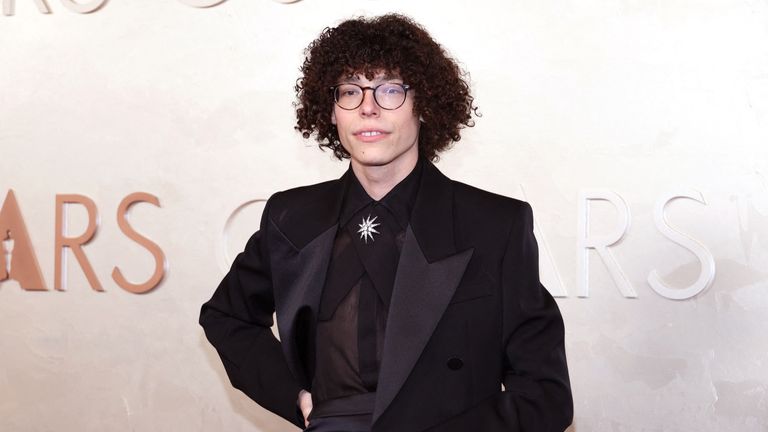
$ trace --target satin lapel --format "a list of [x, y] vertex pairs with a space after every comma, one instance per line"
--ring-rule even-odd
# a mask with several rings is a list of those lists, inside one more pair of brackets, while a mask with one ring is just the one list
[[458, 252], [455, 250], [453, 218], [453, 194], [452, 183], [430, 163], [426, 161], [417, 198], [401, 252], [388, 315], [373, 417], [374, 423], [389, 406], [405, 382], [438, 324], [457, 288], [473, 253], [473, 248]]
[[375, 421], [387, 408], [403, 385], [435, 329], [458, 285], [474, 250], [467, 250], [430, 264], [419, 247], [412, 230], [408, 227], [405, 241], [402, 249], [388, 316], [373, 419]]
[[275, 302], [277, 313], [277, 321], [282, 347], [290, 368], [296, 377], [302, 379], [308, 378], [304, 369], [297, 349], [296, 318], [302, 308], [309, 308], [313, 317], [317, 315], [324, 282], [337, 229], [336, 224], [322, 233], [300, 250], [284, 251], [283, 259], [273, 264], [273, 283], [275, 287]]
[[349, 169], [341, 179], [323, 186], [310, 197], [300, 196], [297, 201], [283, 206], [291, 211], [278, 215], [279, 221], [271, 221], [271, 231], [276, 234], [270, 243], [272, 262], [272, 280], [274, 290], [278, 329], [284, 354], [292, 373], [307, 386], [309, 385], [307, 373], [304, 369], [297, 344], [297, 318], [303, 309], [308, 309], [309, 317], [313, 322], [318, 314], [320, 299], [338, 226], [338, 217], [348, 178], [351, 173]]

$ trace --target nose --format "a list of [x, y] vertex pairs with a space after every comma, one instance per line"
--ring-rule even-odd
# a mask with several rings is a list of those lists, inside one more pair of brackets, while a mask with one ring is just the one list
[[363, 100], [359, 108], [361, 115], [365, 117], [378, 116], [380, 112], [380, 108], [375, 100], [374, 93], [374, 89], [370, 88], [363, 89]]

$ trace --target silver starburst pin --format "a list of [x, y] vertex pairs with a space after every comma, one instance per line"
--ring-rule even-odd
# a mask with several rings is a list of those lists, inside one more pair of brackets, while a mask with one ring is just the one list
[[374, 240], [373, 233], [379, 234], [375, 227], [380, 225], [380, 223], [374, 223], [378, 216], [371, 218], [370, 213], [367, 218], [363, 218], [361, 224], [359, 224], [360, 229], [356, 232], [360, 233], [360, 238], [363, 239], [366, 244], [368, 239]]

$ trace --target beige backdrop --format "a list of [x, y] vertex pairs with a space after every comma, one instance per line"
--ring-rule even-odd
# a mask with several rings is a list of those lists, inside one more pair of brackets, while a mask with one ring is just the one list
[[[483, 116], [438, 166], [449, 176], [483, 188], [530, 201], [535, 209], [544, 280], [556, 294], [565, 319], [576, 416], [572, 432], [718, 431], [761, 432], [768, 430], [768, 127], [768, 4], [760, 1], [484, 1], [305, 0], [290, 4], [269, 0], [230, 0], [209, 8], [195, 8], [179, 0], [113, 0], [89, 15], [70, 11], [71, 1], [48, 0], [49, 15], [39, 11], [40, 0], [16, 0], [14, 14], [0, 17], [0, 195], [14, 189], [49, 292], [24, 291], [13, 279], [0, 283], [0, 431], [288, 431], [293, 429], [231, 388], [220, 363], [196, 322], [200, 304], [211, 295], [227, 263], [259, 223], [260, 202], [274, 191], [336, 177], [347, 167], [293, 132], [292, 91], [305, 46], [324, 28], [352, 15], [402, 11], [422, 22], [467, 68]], [[609, 248], [637, 298], [623, 296], [595, 251], [589, 252], [589, 296], [579, 298], [579, 194], [596, 189], [615, 192], [626, 202], [632, 219], [624, 239]], [[56, 194], [81, 194], [92, 198], [101, 216], [97, 234], [83, 249], [105, 291], [94, 291], [69, 252], [66, 292], [53, 291]], [[655, 293], [646, 280], [654, 269], [672, 289], [683, 289], [698, 279], [702, 268], [697, 256], [663, 235], [654, 220], [654, 207], [665, 194], [698, 190], [706, 204], [683, 198], [666, 206], [668, 223], [706, 247], [717, 269], [713, 284], [693, 298], [675, 301]], [[118, 204], [131, 192], [147, 192], [159, 198], [160, 207], [137, 203], [130, 213], [130, 225], [163, 248], [168, 270], [158, 288], [141, 296], [121, 289], [110, 276], [115, 265], [135, 284], [149, 279], [156, 265], [151, 254], [121, 233], [117, 223]], [[590, 233], [611, 232], [622, 214], [603, 201], [591, 205]], [[70, 205], [68, 235], [80, 234], [88, 224], [84, 208]], [[102, 2], [78, 0], [85, 8]]]

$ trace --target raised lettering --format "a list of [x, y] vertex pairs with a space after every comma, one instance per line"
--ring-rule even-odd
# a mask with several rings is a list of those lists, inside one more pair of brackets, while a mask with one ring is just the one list
[[675, 300], [682, 300], [691, 298], [704, 291], [713, 283], [716, 271], [714, 258], [710, 251], [701, 243], [693, 238], [671, 227], [667, 219], [665, 210], [668, 203], [676, 199], [683, 198], [691, 199], [705, 205], [707, 205], [701, 193], [694, 190], [682, 190], [665, 195], [657, 202], [654, 211], [654, 220], [657, 227], [664, 236], [692, 252], [699, 260], [701, 268], [698, 278], [694, 283], [682, 289], [670, 288], [663, 281], [656, 270], [652, 270], [648, 276], [647, 281], [654, 291], [663, 297]]
[[189, 6], [201, 8], [206, 8], [210, 7], [215, 6], [222, 3], [227, 0], [178, 0], [181, 2]]
[[[624, 297], [636, 299], [637, 295], [630, 282], [618, 264], [608, 247], [618, 243], [624, 236], [630, 227], [630, 214], [628, 204], [617, 194], [609, 190], [598, 189], [583, 191], [579, 194], [578, 209], [578, 231], [577, 235], [578, 253], [578, 267], [580, 275], [578, 279], [578, 297], [589, 297], [589, 249], [594, 249], [601, 258], [614, 282]], [[621, 220], [612, 231], [604, 235], [589, 235], [589, 218], [590, 204], [591, 200], [602, 200], [611, 203], [616, 209], [620, 216]]]
[[[2, 0], [3, 14], [7, 16], [11, 16], [15, 14], [15, 0]], [[33, 0], [39, 11], [44, 14], [50, 14], [51, 11], [45, 0]]]
[[120, 287], [130, 292], [138, 294], [147, 292], [155, 288], [164, 277], [166, 266], [166, 261], [164, 253], [158, 245], [140, 234], [133, 229], [128, 222], [128, 210], [135, 204], [141, 202], [148, 202], [160, 208], [158, 197], [147, 193], [137, 192], [129, 195], [124, 198], [119, 205], [117, 213], [117, 218], [118, 224], [122, 232], [129, 238], [142, 246], [151, 253], [155, 261], [155, 268], [153, 274], [146, 282], [139, 284], [135, 284], [127, 281], [118, 267], [114, 267], [112, 273], [112, 277]]
[[61, 0], [62, 4], [68, 9], [73, 12], [84, 14], [88, 14], [96, 11], [103, 7], [107, 2], [109, 0], [92, 0], [85, 3], [81, 3], [74, 0]]
[[[88, 197], [76, 194], [56, 195], [55, 249], [55, 274], [54, 289], [61, 291], [66, 290], [66, 253], [65, 248], [70, 248], [74, 254], [92, 288], [97, 291], [104, 291], [81, 247], [91, 241], [97, 229], [98, 214], [95, 203]], [[84, 233], [76, 237], [67, 237], [66, 205], [79, 204], [84, 206], [88, 213], [88, 225]]]
[[47, 291], [29, 235], [13, 190], [9, 190], [0, 210], [0, 240], [2, 240], [2, 247], [0, 247], [0, 281], [7, 279], [12, 279], [18, 282], [22, 289], [33, 291]]

